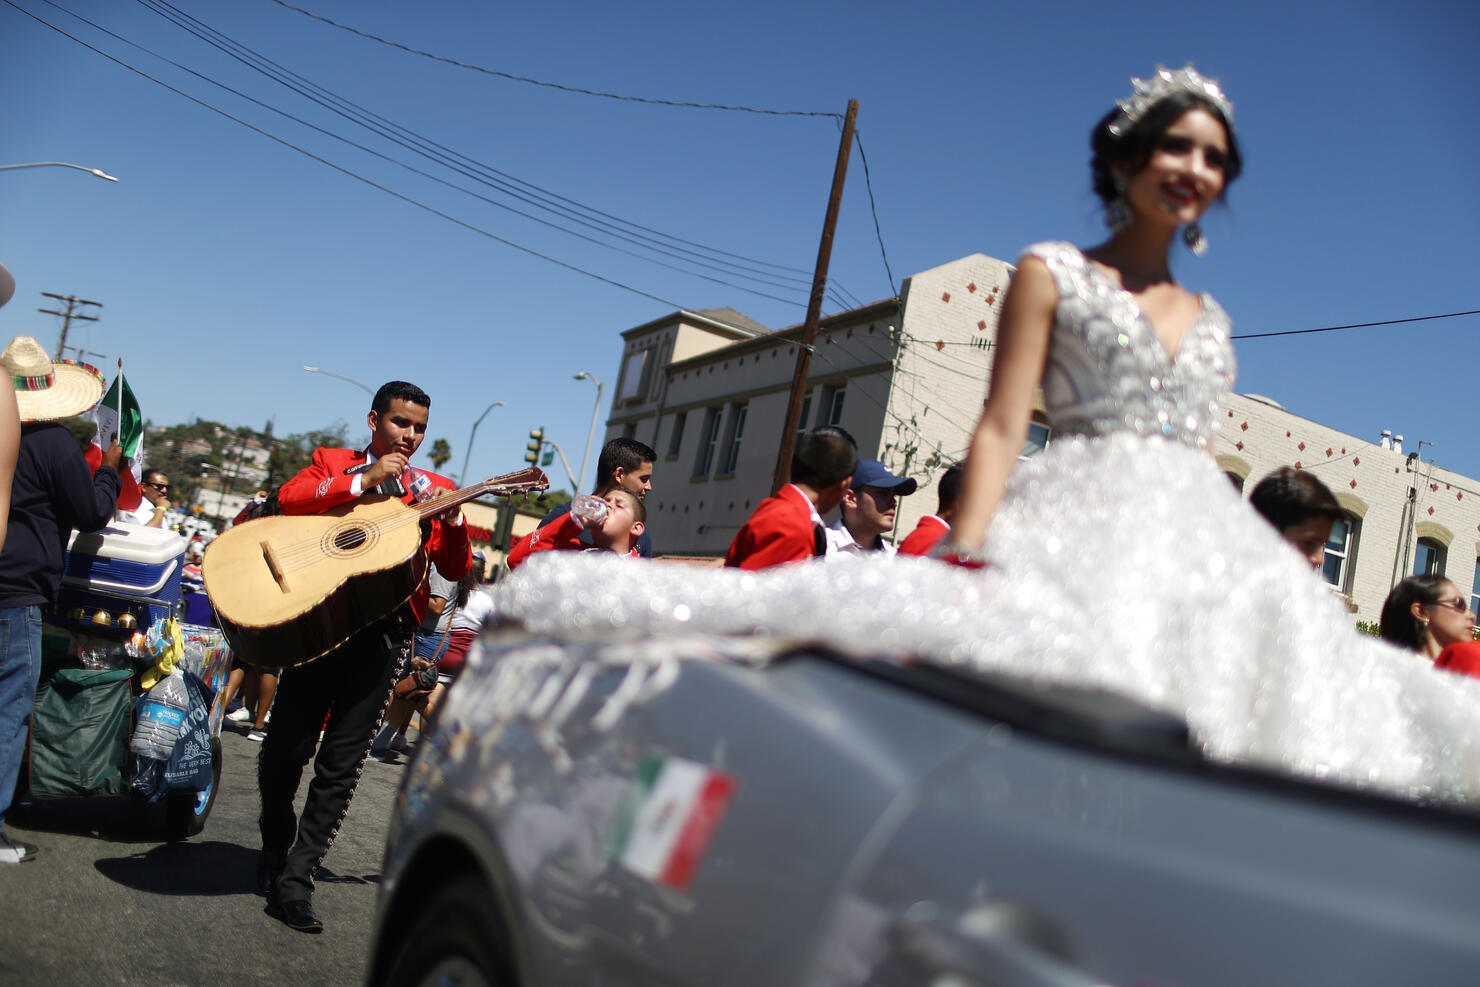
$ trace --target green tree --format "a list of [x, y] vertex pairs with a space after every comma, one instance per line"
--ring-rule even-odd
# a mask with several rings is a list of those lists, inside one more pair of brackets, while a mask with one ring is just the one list
[[449, 442], [444, 438], [437, 438], [433, 443], [429, 457], [435, 470], [441, 471], [442, 466], [452, 457], [452, 451]]

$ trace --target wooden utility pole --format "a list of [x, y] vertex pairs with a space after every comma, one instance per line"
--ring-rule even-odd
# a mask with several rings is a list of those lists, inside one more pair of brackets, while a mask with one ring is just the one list
[[55, 358], [61, 360], [65, 351], [68, 332], [72, 321], [99, 321], [97, 316], [85, 315], [76, 311], [77, 306], [84, 305], [102, 308], [102, 303], [81, 299], [74, 296], [62, 296], [54, 293], [42, 292], [43, 296], [52, 298], [65, 303], [66, 311], [38, 309], [42, 314], [52, 314], [63, 318], [63, 323]]
[[779, 490], [789, 479], [789, 471], [800, 421], [801, 408], [808, 381], [811, 356], [814, 346], [825, 288], [833, 240], [853, 139], [858, 106], [857, 99], [850, 99], [843, 124], [842, 133], [818, 254], [810, 298], [790, 394], [784, 429], [773, 480], [772, 492]]

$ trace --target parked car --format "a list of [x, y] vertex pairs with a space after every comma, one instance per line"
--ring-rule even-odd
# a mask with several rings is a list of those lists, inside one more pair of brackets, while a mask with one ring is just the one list
[[387, 842], [370, 984], [623, 985], [1255, 985], [1474, 984], [1480, 965], [1480, 815], [1350, 790], [1201, 758], [1181, 721], [1110, 695], [917, 665], [897, 654], [850, 655], [779, 640], [676, 636], [605, 642], [486, 633], [407, 770]]

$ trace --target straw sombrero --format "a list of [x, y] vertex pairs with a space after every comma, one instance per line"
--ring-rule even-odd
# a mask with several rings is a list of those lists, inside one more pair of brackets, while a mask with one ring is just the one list
[[46, 422], [82, 414], [96, 405], [104, 394], [104, 377], [95, 367], [66, 360], [54, 363], [33, 337], [19, 336], [14, 338], [0, 355], [0, 364], [11, 377], [21, 420], [25, 422]]

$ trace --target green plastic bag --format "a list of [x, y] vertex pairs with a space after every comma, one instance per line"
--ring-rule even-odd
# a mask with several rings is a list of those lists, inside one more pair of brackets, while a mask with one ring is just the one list
[[129, 743], [132, 728], [131, 671], [63, 668], [43, 680], [38, 688], [32, 723], [30, 771], [30, 788], [33, 799], [122, 794], [128, 790]]

